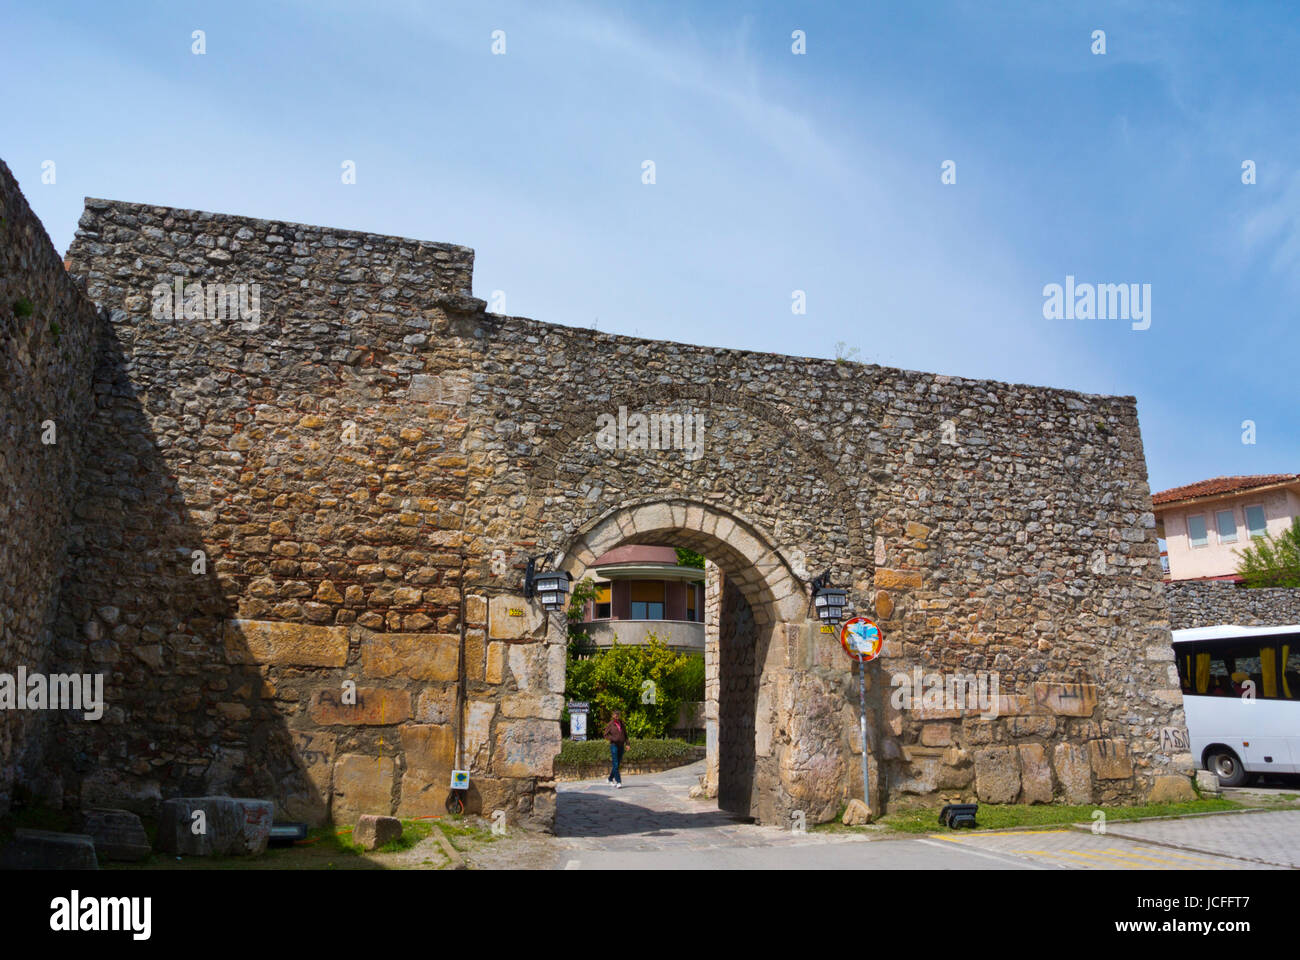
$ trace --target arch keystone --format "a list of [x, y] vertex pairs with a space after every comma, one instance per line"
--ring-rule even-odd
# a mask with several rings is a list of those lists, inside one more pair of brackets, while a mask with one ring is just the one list
[[673, 513], [669, 505], [660, 503], [641, 506], [632, 511], [631, 524], [635, 532], [643, 534], [651, 533], [680, 526], [674, 522]]

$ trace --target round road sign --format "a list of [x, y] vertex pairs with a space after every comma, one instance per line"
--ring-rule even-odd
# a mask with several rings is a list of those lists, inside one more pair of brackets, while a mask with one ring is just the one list
[[878, 656], [883, 646], [883, 637], [879, 628], [873, 621], [865, 617], [854, 617], [843, 624], [840, 637], [842, 647], [849, 656], [860, 662], [871, 661]]

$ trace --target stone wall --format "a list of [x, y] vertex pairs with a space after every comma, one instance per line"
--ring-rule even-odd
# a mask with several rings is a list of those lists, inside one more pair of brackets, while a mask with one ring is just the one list
[[[469, 691], [515, 685], [501, 645], [486, 649], [486, 598], [464, 591], [465, 375], [428, 347], [446, 323], [442, 307], [468, 290], [473, 253], [466, 248], [89, 199], [70, 257], [93, 298], [112, 309], [110, 345], [96, 376], [103, 402], [82, 487], [81, 543], [64, 591], [68, 627], [96, 639], [85, 655], [111, 666], [114, 712], [95, 736], [73, 738], [69, 750], [88, 759], [66, 788], [83, 802], [118, 798], [146, 808], [161, 796], [219, 791], [276, 797], [289, 817], [350, 819], [362, 810], [418, 816], [443, 812], [458, 727], [475, 773], [487, 773], [486, 744], [496, 705], [457, 701], [462, 661]], [[216, 318], [200, 296], [189, 315], [161, 295], [180, 278], [184, 300], [216, 283], [257, 287], [258, 317]], [[475, 777], [476, 802], [493, 781]]]
[[1300, 624], [1300, 588], [1270, 588], [1244, 589], [1224, 581], [1184, 581], [1165, 584], [1164, 588], [1172, 629], [1179, 629], [1226, 624], [1264, 626]]
[[[14, 676], [20, 666], [30, 673], [48, 673], [52, 662], [59, 581], [65, 560], [69, 522], [76, 504], [73, 496], [92, 399], [90, 380], [98, 326], [97, 312], [79, 292], [7, 166], [0, 162], [0, 672]], [[0, 713], [0, 814], [9, 811], [15, 782], [39, 789], [45, 771], [43, 750], [49, 714], [41, 710], [16, 710], [12, 704]]]
[[[473, 778], [472, 803], [539, 826], [550, 822], [564, 678], [564, 623], [519, 594], [526, 558], [541, 554], [578, 576], [604, 551], [625, 542], [678, 544], [706, 553], [727, 591], [710, 588], [706, 686], [712, 699], [745, 685], [745, 711], [708, 706], [711, 773], [751, 761], [756, 775], [740, 812], [774, 823], [800, 809], [816, 821], [860, 793], [856, 679], [836, 640], [813, 619], [807, 581], [823, 570], [884, 628], [886, 653], [870, 667], [871, 805], [972, 797], [1013, 801], [1129, 798], [1185, 781], [1191, 758], [1162, 752], [1161, 730], [1183, 723], [1162, 595], [1154, 525], [1134, 401], [867, 366], [649, 341], [489, 314], [470, 294], [472, 252], [460, 247], [208, 213], [89, 199], [70, 257], [92, 298], [111, 312], [96, 374], [97, 416], [87, 429], [87, 456], [61, 607], [68, 664], [109, 670], [111, 711], [96, 728], [64, 730], [57, 767], [70, 800], [155, 805], [159, 796], [226, 791], [273, 797], [289, 815], [346, 820], [358, 812], [438, 813], [458, 746]], [[1002, 693], [996, 720], [964, 708], [894, 709], [890, 677], [913, 669], [942, 674], [996, 672]], [[257, 317], [214, 318], [198, 284], [258, 287]], [[165, 308], [179, 278], [182, 305]]]

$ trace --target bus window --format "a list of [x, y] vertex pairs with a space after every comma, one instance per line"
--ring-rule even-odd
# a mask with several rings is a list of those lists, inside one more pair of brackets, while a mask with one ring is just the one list
[[1183, 694], [1228, 697], [1242, 697], [1249, 691], [1256, 699], [1273, 700], [1283, 699], [1300, 701], [1300, 634], [1284, 633], [1237, 639], [1227, 638], [1177, 643], [1175, 647], [1175, 662]]
[[1211, 655], [1206, 652], [1195, 652], [1186, 648], [1176, 652], [1176, 664], [1182, 691], [1186, 694], [1195, 693], [1206, 694], [1210, 692], [1210, 675]]
[[1255, 698], [1274, 699], [1278, 697], [1276, 649], [1270, 643], [1262, 644], [1258, 641], [1244, 641], [1230, 644], [1217, 644], [1210, 652], [1208, 694], [1218, 696], [1240, 697], [1250, 690]]

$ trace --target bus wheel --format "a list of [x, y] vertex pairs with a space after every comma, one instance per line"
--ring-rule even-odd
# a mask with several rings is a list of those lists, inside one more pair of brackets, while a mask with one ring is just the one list
[[1235, 787], [1243, 785], [1246, 781], [1247, 775], [1242, 763], [1234, 752], [1225, 748], [1216, 748], [1207, 758], [1207, 768], [1216, 775], [1221, 785], [1225, 787]]

